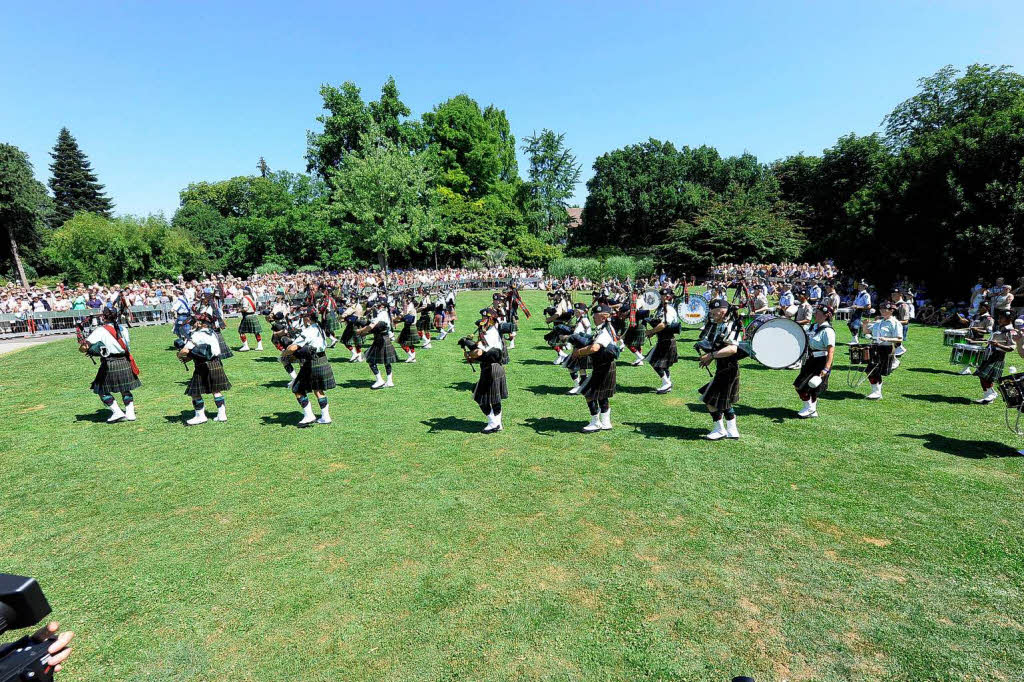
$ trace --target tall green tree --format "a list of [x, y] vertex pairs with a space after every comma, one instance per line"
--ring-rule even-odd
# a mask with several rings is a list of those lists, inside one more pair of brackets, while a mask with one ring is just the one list
[[332, 172], [330, 182], [333, 189], [332, 200], [326, 209], [329, 219], [350, 222], [357, 243], [378, 256], [381, 265], [387, 269], [391, 253], [406, 251], [415, 245], [426, 220], [427, 194], [431, 178], [422, 155], [412, 153], [389, 138], [374, 123], [363, 137], [360, 151], [348, 154], [343, 158], [341, 166]]
[[76, 212], [83, 211], [111, 217], [114, 204], [103, 192], [104, 186], [99, 183], [88, 159], [66, 127], [62, 127], [58, 135], [57, 141], [51, 153], [52, 161], [49, 167], [51, 174], [49, 185], [53, 195], [55, 209], [52, 215], [51, 223], [52, 227], [58, 227], [73, 216]]
[[[429, 162], [436, 172], [437, 183], [467, 197], [480, 198], [486, 195], [496, 182], [500, 181], [503, 167], [508, 161], [502, 157], [503, 144], [498, 126], [488, 123], [476, 101], [465, 94], [460, 94], [434, 107], [433, 111], [422, 114], [428, 144]], [[492, 122], [497, 115], [492, 114]]]
[[547, 243], [553, 244], [565, 241], [568, 221], [567, 207], [580, 177], [581, 168], [571, 150], [564, 144], [565, 133], [558, 134], [548, 129], [543, 129], [539, 135], [535, 133], [524, 138], [523, 150], [529, 157], [529, 181], [524, 188], [526, 196], [524, 207], [525, 218], [532, 234], [540, 236]]
[[340, 88], [325, 84], [320, 87], [320, 94], [323, 100], [323, 107], [328, 113], [317, 116], [316, 120], [324, 126], [322, 132], [307, 131], [307, 172], [314, 173], [325, 182], [329, 182], [331, 170], [339, 167], [345, 155], [358, 149], [362, 137], [366, 132], [372, 120], [369, 109], [363, 99], [359, 88], [352, 81], [345, 81]]
[[7, 239], [4, 248], [6, 252], [4, 260], [12, 263], [23, 286], [29, 286], [21, 254], [21, 248], [39, 246], [46, 221], [53, 210], [52, 202], [46, 192], [45, 187], [34, 178], [32, 166], [27, 155], [14, 145], [0, 143], [0, 224], [5, 228]]

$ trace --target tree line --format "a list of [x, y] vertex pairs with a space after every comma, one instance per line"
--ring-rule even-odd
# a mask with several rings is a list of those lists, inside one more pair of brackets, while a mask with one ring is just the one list
[[897, 106], [883, 121], [884, 132], [863, 136], [847, 134], [819, 155], [798, 154], [767, 164], [748, 154], [723, 159], [713, 147], [682, 148], [654, 139], [604, 154], [596, 160], [584, 210], [584, 227], [571, 235], [570, 246], [581, 250], [617, 245], [654, 256], [659, 263], [692, 273], [719, 263], [834, 259], [843, 270], [867, 278], [881, 287], [904, 279], [926, 284], [934, 295], [963, 294], [978, 277], [1021, 276], [1024, 259], [1024, 78], [1007, 67], [974, 64], [961, 72], [949, 66], [919, 81], [918, 92]]
[[[841, 268], [882, 286], [901, 278], [927, 283], [936, 295], [958, 289], [977, 276], [1019, 276], [1024, 245], [1024, 78], [1009, 68], [975, 64], [961, 71], [948, 66], [919, 81], [918, 91], [883, 119], [883, 132], [862, 136], [850, 133], [817, 155], [800, 153], [766, 164], [749, 153], [725, 158], [713, 146], [689, 147], [652, 139], [605, 153], [595, 160], [581, 225], [570, 232], [566, 210], [581, 170], [563, 134], [546, 129], [522, 139], [519, 148], [529, 160], [523, 180], [516, 159], [517, 143], [504, 110], [460, 94], [413, 118], [392, 78], [383, 84], [378, 99], [367, 101], [354, 83], [321, 86], [323, 112], [306, 136], [306, 172], [274, 171], [261, 156], [254, 175], [192, 183], [180, 192], [180, 205], [170, 222], [160, 216], [112, 218], [113, 205], [72, 135], [62, 128], [52, 154], [50, 193], [34, 179], [27, 157], [11, 144], [0, 145], [0, 221], [7, 229], [0, 270], [15, 278], [19, 269], [85, 280], [114, 281], [131, 273], [193, 274], [200, 271], [250, 272], [259, 267], [446, 266], [499, 258], [526, 265], [545, 265], [560, 257], [632, 255], [661, 267], [696, 273], [722, 262], [834, 259]], [[86, 248], [100, 238], [113, 245], [108, 251], [136, 261], [124, 266]]]

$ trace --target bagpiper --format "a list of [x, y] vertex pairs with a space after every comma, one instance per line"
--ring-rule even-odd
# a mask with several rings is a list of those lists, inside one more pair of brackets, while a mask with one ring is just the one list
[[[303, 308], [301, 313], [302, 327], [300, 333], [284, 351], [283, 357], [298, 360], [301, 364], [296, 377], [289, 387], [303, 411], [303, 416], [298, 425], [300, 427], [307, 427], [315, 423], [327, 425], [331, 423], [328, 398], [325, 391], [335, 388], [336, 384], [334, 374], [326, 356], [327, 338], [319, 324], [315, 308], [308, 306]], [[319, 418], [315, 418], [308, 395], [311, 391], [317, 399], [321, 414]]]
[[657, 317], [651, 319], [652, 327], [646, 333], [648, 337], [657, 336], [657, 341], [645, 359], [662, 380], [662, 385], [657, 390], [657, 394], [665, 394], [671, 391], [672, 385], [670, 369], [678, 360], [678, 353], [675, 335], [680, 331], [680, 324], [677, 311], [674, 305], [674, 292], [670, 287], [665, 287], [660, 290], [661, 303], [654, 313]]
[[[130, 337], [128, 331], [119, 322], [117, 313], [111, 308], [104, 308], [101, 314], [103, 324], [94, 329], [88, 336], [80, 339], [79, 351], [100, 358], [100, 367], [91, 385], [91, 390], [99, 396], [103, 404], [112, 411], [106, 422], [111, 423], [123, 420], [136, 421], [136, 415], [133, 391], [142, 385], [139, 379], [139, 370], [130, 351]], [[124, 406], [123, 412], [113, 396], [114, 393], [121, 393]]]
[[242, 317], [238, 330], [239, 336], [243, 345], [239, 348], [240, 352], [247, 352], [251, 350], [246, 339], [248, 334], [253, 334], [257, 342], [256, 351], [262, 351], [262, 329], [258, 317], [256, 316], [257, 308], [255, 299], [250, 286], [243, 287], [243, 295], [240, 304], [240, 309]]
[[702, 354], [699, 360], [700, 367], [708, 367], [713, 360], [716, 364], [716, 369], [711, 381], [703, 386], [699, 391], [714, 423], [714, 429], [705, 437], [709, 440], [719, 440], [723, 438], [738, 439], [739, 435], [734, 407], [739, 398], [739, 360], [747, 355], [738, 345], [743, 332], [738, 316], [738, 310], [723, 299], [715, 299], [709, 306], [709, 321], [702, 333], [702, 339], [697, 345]]
[[492, 309], [484, 312], [478, 324], [478, 338], [474, 341], [471, 336], [460, 341], [467, 362], [477, 362], [480, 366], [480, 374], [473, 393], [473, 398], [487, 418], [487, 424], [481, 432], [489, 434], [503, 430], [502, 417], [502, 401], [508, 398], [507, 382], [503, 359], [503, 343], [497, 328], [497, 317]]
[[184, 394], [191, 397], [195, 415], [186, 421], [186, 425], [192, 426], [208, 422], [205, 410], [204, 394], [212, 394], [217, 410], [214, 421], [227, 422], [224, 392], [230, 389], [231, 385], [223, 368], [220, 344], [215, 333], [213, 317], [205, 313], [198, 313], [192, 318], [196, 326], [191, 333], [178, 353], [179, 359], [183, 362], [193, 361], [193, 374]]
[[[397, 362], [397, 356], [390, 337], [392, 329], [388, 303], [385, 297], [381, 296], [376, 299], [374, 306], [376, 313], [367, 326], [357, 331], [360, 335], [373, 334], [373, 342], [367, 351], [366, 360], [371, 371], [375, 378], [375, 382], [371, 385], [371, 389], [379, 389], [394, 386], [392, 367], [393, 363]], [[384, 365], [386, 379], [382, 377], [379, 368], [380, 364]]]

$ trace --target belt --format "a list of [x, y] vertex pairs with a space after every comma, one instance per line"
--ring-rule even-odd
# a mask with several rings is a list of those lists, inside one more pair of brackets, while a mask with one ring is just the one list
[[826, 351], [811, 351], [811, 357], [817, 358], [822, 357], [826, 357], [829, 353]]

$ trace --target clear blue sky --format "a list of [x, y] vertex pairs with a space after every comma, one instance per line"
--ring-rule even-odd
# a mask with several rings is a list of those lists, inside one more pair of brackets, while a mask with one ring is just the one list
[[[48, 178], [49, 153], [63, 124], [76, 136], [121, 213], [174, 212], [179, 190], [191, 182], [254, 173], [261, 154], [274, 169], [304, 170], [305, 134], [320, 111], [319, 84], [354, 80], [372, 100], [390, 73], [415, 116], [460, 91], [506, 110], [517, 139], [544, 127], [563, 132], [590, 178], [592, 161], [601, 153], [654, 136], [681, 145], [711, 144], [727, 155], [749, 151], [766, 162], [797, 152], [818, 153], [844, 133], [873, 133], [893, 106], [913, 93], [917, 79], [947, 64], [994, 63], [1024, 68], [1024, 1], [905, 1], [893, 0], [718, 2], [394, 2], [94, 2], [6, 2], [0, 23], [0, 139], [28, 151], [40, 181]], [[581, 181], [576, 198], [581, 205], [587, 191]]]

